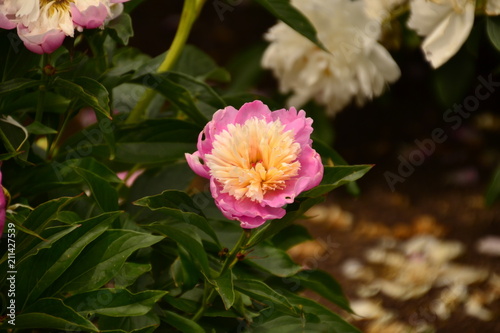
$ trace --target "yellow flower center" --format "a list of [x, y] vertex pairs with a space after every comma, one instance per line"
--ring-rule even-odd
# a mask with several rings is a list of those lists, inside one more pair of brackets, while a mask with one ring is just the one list
[[74, 3], [74, 0], [40, 0], [40, 8], [45, 8], [43, 7], [48, 6], [48, 13], [51, 17], [54, 13], [59, 12], [69, 12], [70, 8], [70, 3]]
[[285, 188], [285, 181], [297, 175], [301, 164], [296, 160], [300, 150], [300, 145], [294, 141], [294, 135], [292, 131], [284, 131], [285, 126], [280, 121], [268, 122], [254, 117], [248, 120], [243, 124], [229, 124], [226, 130], [215, 136], [212, 153], [206, 155], [206, 162], [211, 174], [223, 187], [222, 193], [228, 193], [238, 200], [245, 197], [258, 202], [262, 201], [266, 192]]

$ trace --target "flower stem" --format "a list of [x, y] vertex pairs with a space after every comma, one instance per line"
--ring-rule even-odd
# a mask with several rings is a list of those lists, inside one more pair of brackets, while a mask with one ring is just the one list
[[246, 245], [247, 240], [250, 238], [251, 230], [249, 229], [243, 229], [243, 231], [239, 239], [233, 248], [229, 253], [227, 257], [219, 274], [219, 276], [222, 276], [225, 272], [226, 270], [231, 268], [235, 265], [238, 260], [237, 258], [236, 258], [238, 254]]
[[60, 143], [61, 138], [67, 125], [69, 121], [76, 102], [74, 99], [69, 105], [65, 115], [64, 118], [63, 122], [60, 127], [58, 131], [57, 135], [55, 139], [50, 145], [47, 152], [47, 159], [51, 160], [57, 153], [58, 147]]
[[[193, 24], [197, 17], [205, 1], [206, 0], [185, 0], [180, 22], [175, 36], [170, 48], [166, 54], [165, 58], [158, 68], [156, 72], [161, 73], [170, 70], [177, 60], [186, 42]], [[130, 124], [138, 122], [142, 119], [148, 107], [156, 93], [153, 89], [147, 89], [135, 107], [131, 111], [125, 122], [126, 124]]]
[[[43, 114], [43, 108], [44, 104], [46, 87], [45, 84], [44, 84], [39, 87], [39, 92], [36, 111], [35, 117], [35, 121], [40, 122], [42, 122]], [[43, 81], [46, 81], [46, 75], [44, 72], [44, 66], [46, 65], [48, 58], [47, 59], [47, 54], [43, 54], [40, 60], [40, 64], [41, 68]]]
[[[239, 238], [237, 242], [229, 253], [217, 277], [222, 276], [227, 270], [232, 268], [238, 261], [237, 256], [241, 251], [245, 249], [247, 242], [250, 237], [251, 233], [251, 229], [243, 229], [243, 231]], [[205, 282], [204, 293], [201, 306], [192, 318], [193, 321], [196, 321], [200, 319], [207, 308], [209, 307], [216, 295], [214, 287], [210, 283]]]

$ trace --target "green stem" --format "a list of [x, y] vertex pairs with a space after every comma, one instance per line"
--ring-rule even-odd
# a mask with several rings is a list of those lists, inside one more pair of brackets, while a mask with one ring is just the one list
[[[42, 84], [39, 88], [39, 92], [35, 117], [35, 121], [42, 122], [43, 115], [43, 111], [45, 96], [45, 92], [46, 88], [45, 84]], [[46, 81], [46, 75], [44, 72], [44, 68], [47, 62], [47, 54], [43, 54], [40, 61], [42, 76], [43, 81]]]
[[57, 147], [58, 145], [71, 116], [71, 114], [75, 105], [75, 101], [74, 101], [69, 104], [65, 117], [61, 126], [59, 130], [58, 131], [56, 138], [52, 143], [49, 148], [47, 153], [47, 157], [50, 161], [51, 158], [57, 154]]
[[206, 309], [208, 308], [215, 297], [216, 293], [215, 294], [215, 289], [210, 285], [206, 283], [205, 286], [204, 293], [201, 306], [200, 307], [192, 318], [193, 321], [196, 321], [200, 319], [203, 315]]
[[[180, 22], [175, 36], [170, 48], [167, 53], [163, 61], [157, 70], [157, 73], [161, 73], [170, 70], [177, 60], [186, 42], [193, 24], [197, 17], [205, 1], [206, 0], [185, 0]], [[154, 90], [148, 89], [143, 95], [129, 115], [125, 122], [126, 124], [130, 124], [138, 122], [144, 117], [144, 114], [156, 93]]]
[[243, 229], [243, 231], [239, 239], [233, 248], [229, 253], [227, 257], [219, 274], [220, 277], [224, 274], [226, 270], [231, 268], [235, 265], [238, 260], [236, 257], [245, 246], [247, 241], [250, 237], [251, 231], [250, 229]]
[[[227, 270], [232, 268], [238, 261], [237, 255], [246, 248], [247, 242], [250, 237], [251, 233], [251, 229], [244, 229], [239, 239], [232, 249], [229, 253], [219, 273], [218, 277], [222, 276]], [[204, 293], [201, 306], [192, 318], [193, 322], [199, 320], [203, 315], [206, 309], [209, 307], [216, 295], [214, 287], [206, 282], [205, 281]]]

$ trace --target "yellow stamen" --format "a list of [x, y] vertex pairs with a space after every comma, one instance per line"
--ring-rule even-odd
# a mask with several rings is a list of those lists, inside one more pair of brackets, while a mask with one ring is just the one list
[[243, 125], [237, 124], [229, 124], [226, 130], [215, 136], [212, 153], [205, 156], [211, 174], [223, 187], [222, 193], [228, 193], [238, 199], [246, 197], [258, 202], [262, 201], [266, 192], [285, 188], [285, 181], [297, 175], [301, 164], [296, 160], [300, 150], [300, 145], [294, 141], [294, 135], [292, 131], [284, 131], [285, 126], [280, 121], [268, 122], [254, 117], [246, 121]]
[[51, 17], [55, 12], [68, 12], [70, 9], [70, 3], [74, 3], [74, 0], [40, 0], [40, 8], [44, 8], [45, 6], [49, 6], [48, 9], [48, 13]]

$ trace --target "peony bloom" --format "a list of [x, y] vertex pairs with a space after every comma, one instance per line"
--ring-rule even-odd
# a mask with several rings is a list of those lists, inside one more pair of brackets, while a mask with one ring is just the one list
[[403, 5], [407, 0], [363, 0], [364, 4], [365, 12], [368, 17], [376, 20], [381, 22], [386, 19], [390, 17], [391, 11], [399, 6]]
[[0, 170], [0, 238], [2, 235], [6, 219], [6, 204], [7, 206], [6, 198], [2, 184], [2, 174]]
[[460, 48], [466, 40], [469, 35], [473, 25], [475, 13], [475, 1], [467, 0], [442, 0], [438, 1], [416, 0], [412, 0], [410, 4], [411, 6], [411, 14], [408, 22], [408, 26], [422, 36], [426, 36], [422, 46], [426, 58], [434, 68], [438, 68], [451, 58]]
[[260, 101], [256, 101], [244, 104], [239, 110], [229, 106], [215, 113], [212, 119], [200, 134], [197, 145], [198, 151], [192, 154], [185, 154], [190, 167], [199, 175], [210, 179], [211, 192], [217, 206], [227, 218], [240, 221], [243, 228], [254, 228], [260, 226], [267, 220], [282, 218], [286, 213], [282, 206], [293, 202], [298, 194], [319, 184], [323, 176], [323, 167], [319, 154], [311, 147], [312, 119], [306, 118], [304, 110], [298, 111], [293, 107], [288, 110], [282, 109], [271, 112], [269, 108]]
[[300, 106], [312, 99], [326, 106], [329, 114], [333, 114], [349, 105], [354, 100], [361, 106], [368, 100], [382, 93], [387, 83], [395, 82], [400, 77], [400, 70], [386, 49], [377, 42], [381, 31], [380, 22], [367, 16], [362, 1], [337, 0], [292, 0], [292, 4], [298, 8], [315, 26], [319, 39], [330, 53], [323, 51], [310, 41], [281, 22], [271, 28], [265, 37], [271, 43], [264, 54], [262, 62], [263, 66], [272, 70], [280, 82], [280, 90], [284, 93], [293, 92], [287, 104]]
[[0, 28], [9, 29], [17, 28], [18, 35], [29, 50], [36, 53], [51, 53], [61, 46], [66, 36], [73, 37], [75, 28], [79, 31], [100, 27], [108, 20], [117, 16], [117, 10], [123, 10], [121, 3], [129, 0], [0, 0]]

